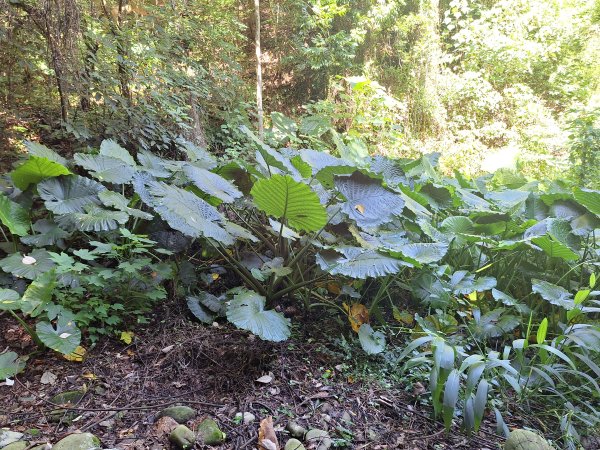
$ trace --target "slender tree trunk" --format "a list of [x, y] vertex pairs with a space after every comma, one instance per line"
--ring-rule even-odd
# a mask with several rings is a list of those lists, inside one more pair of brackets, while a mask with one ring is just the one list
[[47, 27], [46, 31], [48, 44], [50, 51], [52, 63], [55, 74], [55, 78], [60, 101], [61, 113], [61, 120], [65, 123], [68, 119], [69, 104], [68, 102], [67, 93], [61, 61], [60, 52], [49, 28], [48, 19], [46, 21]]
[[257, 82], [256, 87], [257, 112], [258, 118], [258, 130], [260, 139], [264, 139], [264, 118], [262, 94], [263, 87], [262, 76], [261, 54], [260, 17], [260, 0], [254, 0], [255, 14], [255, 48], [257, 64], [256, 69]]
[[192, 121], [191, 140], [194, 144], [199, 146], [203, 148], [207, 148], [207, 144], [205, 135], [197, 105], [197, 97], [194, 92], [190, 91], [189, 96], [190, 110], [190, 114]]

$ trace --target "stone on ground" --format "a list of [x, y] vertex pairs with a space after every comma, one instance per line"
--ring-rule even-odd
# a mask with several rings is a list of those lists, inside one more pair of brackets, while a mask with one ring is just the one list
[[206, 445], [216, 445], [220, 444], [224, 442], [226, 438], [226, 434], [222, 432], [217, 424], [213, 419], [207, 418], [201, 422], [198, 426], [196, 430], [198, 435], [199, 440]]
[[15, 432], [11, 431], [7, 429], [3, 429], [1, 430], [0, 431], [0, 448], [4, 448], [11, 443], [19, 441], [23, 436], [23, 433]]
[[72, 434], [67, 436], [55, 444], [52, 448], [54, 450], [87, 450], [96, 449], [100, 447], [100, 441], [97, 437], [90, 433], [80, 433], [76, 434]]
[[504, 449], [507, 450], [553, 450], [553, 447], [541, 436], [529, 430], [517, 429], [512, 431], [506, 441]]
[[185, 423], [190, 420], [196, 416], [196, 411], [188, 406], [172, 406], [162, 410], [158, 415], [158, 419], [159, 418], [167, 416], [172, 418], [181, 424]]
[[196, 440], [196, 436], [193, 431], [184, 425], [179, 425], [172, 431], [168, 439], [179, 448], [184, 449], [192, 448], [195, 444]]
[[297, 439], [293, 438], [289, 440], [288, 440], [285, 446], [284, 450], [306, 450], [305, 446]]
[[29, 446], [27, 441], [18, 441], [12, 443], [7, 446], [6, 446], [1, 450], [25, 450]]
[[305, 437], [305, 441], [309, 446], [310, 448], [314, 448], [317, 450], [327, 450], [332, 446], [333, 442], [327, 432], [323, 430], [319, 429], [311, 429], [306, 433]]
[[287, 424], [286, 428], [292, 437], [299, 439], [303, 439], [307, 431], [307, 430], [296, 422], [292, 421], [291, 421]]

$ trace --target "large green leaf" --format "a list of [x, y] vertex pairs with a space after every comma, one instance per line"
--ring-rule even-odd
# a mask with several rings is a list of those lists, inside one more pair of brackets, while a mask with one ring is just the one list
[[474, 225], [473, 221], [469, 218], [464, 216], [450, 216], [443, 220], [440, 225], [440, 229], [443, 233], [447, 233], [453, 235], [469, 234], [473, 234], [474, 230]]
[[217, 165], [215, 157], [205, 149], [198, 146], [189, 141], [181, 140], [177, 143], [183, 148], [189, 159], [189, 160], [193, 162], [195, 166], [210, 170], [216, 167]]
[[167, 167], [171, 162], [163, 159], [145, 150], [142, 150], [137, 153], [137, 160], [142, 166], [137, 169], [142, 170], [147, 172], [151, 175], [158, 178], [168, 178], [171, 174]]
[[400, 253], [411, 262], [416, 262], [420, 264], [428, 264], [440, 261], [444, 257], [448, 250], [448, 245], [444, 243], [412, 243], [403, 245], [399, 249]]
[[19, 310], [21, 306], [20, 297], [19, 293], [11, 289], [6, 289], [0, 288], [0, 310]]
[[591, 212], [596, 215], [600, 217], [600, 191], [580, 188], [575, 188], [573, 194], [578, 203], [585, 207]]
[[262, 339], [275, 342], [283, 341], [290, 337], [290, 321], [281, 314], [273, 310], [265, 310], [265, 298], [251, 291], [245, 291], [234, 296], [229, 305], [227, 311], [227, 317], [229, 321], [241, 329], [248, 330]]
[[105, 156], [118, 159], [122, 161], [129, 166], [135, 167], [135, 162], [133, 158], [129, 153], [129, 152], [122, 147], [113, 140], [111, 139], [107, 139], [102, 142], [100, 147], [99, 154]]
[[385, 348], [386, 343], [384, 334], [378, 331], [374, 331], [370, 325], [365, 323], [360, 326], [358, 334], [361, 345], [364, 351], [368, 354], [377, 354], [382, 353]]
[[226, 304], [210, 293], [202, 291], [198, 295], [185, 297], [189, 309], [196, 318], [205, 323], [210, 324], [214, 321], [216, 317], [225, 315], [226, 311]]
[[129, 215], [130, 216], [147, 220], [152, 220], [153, 216], [152, 214], [133, 208], [128, 207], [129, 203], [127, 198], [121, 194], [113, 191], [108, 190], [104, 190], [98, 194], [99, 198], [105, 206], [112, 207]]
[[103, 185], [91, 179], [75, 175], [71, 176], [50, 179], [42, 182], [38, 185], [38, 192], [41, 198], [45, 201], [45, 205], [47, 209], [57, 214], [63, 214], [79, 212], [84, 212], [86, 206], [91, 205], [100, 205], [100, 200], [97, 195], [106, 189]]
[[525, 233], [525, 237], [531, 237], [531, 242], [540, 248], [551, 257], [558, 257], [569, 261], [579, 259], [579, 254], [574, 250], [577, 246], [578, 242], [578, 238], [572, 234], [572, 229], [568, 220], [562, 219], [548, 218], [528, 229]]
[[311, 168], [313, 176], [317, 174], [323, 170], [329, 168], [333, 168], [334, 172], [337, 167], [343, 172], [340, 173], [347, 173], [341, 168], [353, 167], [353, 164], [343, 159], [331, 155], [325, 152], [308, 149], [304, 149], [299, 152], [301, 157]]
[[0, 266], [5, 272], [9, 272], [18, 277], [34, 280], [40, 275], [53, 269], [55, 265], [46, 251], [41, 249], [36, 249], [28, 255], [23, 255], [19, 253], [15, 253], [1, 260], [0, 261]]
[[188, 178], [202, 191], [221, 200], [226, 203], [232, 203], [236, 198], [240, 198], [242, 194], [232, 183], [220, 176], [205, 169], [193, 166], [188, 164], [189, 165], [184, 166], [184, 171]]
[[58, 226], [57, 224], [50, 220], [46, 219], [41, 219], [32, 225], [32, 229], [38, 234], [22, 237], [21, 240], [24, 244], [39, 247], [59, 245], [59, 247], [64, 248], [64, 239], [68, 238], [71, 234]]
[[41, 341], [48, 347], [63, 354], [69, 354], [75, 351], [81, 341], [81, 332], [70, 317], [59, 316], [56, 322], [56, 328], [50, 322], [38, 322], [36, 326], [36, 331]]
[[542, 280], [532, 279], [532, 291], [539, 294], [543, 299], [554, 305], [556, 305], [568, 310], [575, 308], [574, 300], [572, 294], [564, 288]]
[[60, 226], [69, 230], [90, 231], [108, 231], [117, 229], [128, 221], [129, 217], [128, 213], [121, 211], [113, 211], [104, 209], [94, 205], [89, 205], [84, 208], [85, 212], [80, 213], [78, 212], [57, 216], [56, 220]]
[[342, 210], [362, 228], [372, 228], [390, 222], [394, 216], [401, 214], [405, 203], [401, 196], [384, 188], [379, 180], [374, 180], [359, 172], [354, 172], [350, 177], [335, 177], [335, 185], [338, 190], [347, 200], [342, 206]]
[[12, 179], [14, 183], [19, 189], [24, 190], [31, 184], [36, 184], [42, 180], [47, 178], [56, 177], [62, 175], [67, 175], [71, 173], [66, 167], [56, 162], [43, 157], [31, 156], [30, 158], [10, 173]]
[[497, 285], [497, 280], [493, 277], [480, 277], [476, 278], [474, 274], [472, 274], [464, 270], [454, 272], [453, 274], [450, 283], [455, 294], [467, 295], [473, 292], [481, 292], [493, 289]]
[[499, 337], [507, 334], [513, 331], [520, 323], [519, 318], [509, 314], [507, 314], [505, 308], [497, 308], [482, 315], [476, 314], [474, 316], [474, 320], [469, 323], [469, 328], [474, 337], [482, 340]]
[[0, 222], [5, 226], [6, 226], [11, 233], [18, 236], [23, 236], [27, 235], [29, 231], [30, 223], [28, 211], [17, 203], [14, 202], [4, 195], [0, 193]]
[[320, 230], [327, 222], [327, 212], [324, 206], [320, 203], [319, 198], [307, 185], [298, 182], [288, 175], [275, 175], [270, 178], [257, 181], [250, 192], [258, 208], [267, 214], [278, 219], [284, 219], [290, 227], [297, 230], [314, 231]]
[[159, 182], [138, 173], [134, 179], [134, 188], [144, 203], [155, 209], [166, 222], [174, 229], [194, 238], [202, 236], [213, 239], [225, 245], [231, 245], [234, 241], [233, 235], [224, 229], [225, 219], [214, 207], [192, 193], [180, 188], [168, 185], [163, 182]]
[[118, 184], [122, 184], [129, 183], [135, 172], [135, 167], [126, 162], [122, 159], [104, 155], [95, 155], [78, 153], [74, 155], [74, 159], [77, 164], [83, 167], [91, 173], [93, 177], [101, 181]]
[[52, 271], [48, 271], [36, 278], [27, 288], [22, 296], [20, 308], [23, 313], [30, 315], [34, 317], [38, 316], [51, 301], [56, 284], [56, 274]]
[[25, 362], [20, 359], [16, 353], [9, 351], [10, 352], [0, 353], [0, 380], [10, 378], [21, 372], [25, 366]]
[[57, 153], [45, 146], [41, 144], [31, 141], [25, 140], [24, 143], [27, 149], [30, 156], [34, 156], [47, 159], [55, 162], [61, 165], [66, 167], [68, 165], [68, 161]]
[[374, 250], [368, 250], [358, 247], [340, 247], [333, 250], [324, 250], [317, 254], [316, 261], [322, 269], [333, 275], [342, 275], [354, 278], [362, 279], [370, 277], [378, 277], [398, 273], [401, 267], [413, 265], [403, 261], [380, 253]]

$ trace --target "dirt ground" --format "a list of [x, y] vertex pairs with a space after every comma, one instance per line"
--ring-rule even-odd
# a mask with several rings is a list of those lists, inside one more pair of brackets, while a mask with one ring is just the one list
[[[430, 409], [420, 406], [406, 386], [383, 387], [380, 383], [354, 379], [347, 370], [349, 365], [325, 345], [299, 338], [278, 344], [265, 342], [223, 324], [218, 327], [206, 327], [192, 322], [173, 306], [158, 311], [154, 323], [138, 333], [130, 345], [111, 339], [103, 340], [89, 350], [83, 362], [70, 362], [55, 354], [46, 353], [30, 357], [25, 372], [16, 377], [14, 386], [0, 385], [0, 426], [16, 431], [38, 430], [30, 441], [37, 443], [54, 442], [75, 431], [91, 432], [100, 438], [104, 447], [124, 449], [150, 449], [169, 448], [168, 442], [155, 425], [157, 413], [167, 406], [176, 404], [187, 405], [197, 410], [197, 421], [204, 417], [213, 417], [228, 437], [221, 449], [257, 449], [258, 421], [272, 415], [280, 443], [287, 441], [285, 426], [290, 419], [305, 427], [325, 428], [339, 445], [344, 444], [351, 449], [497, 449], [503, 440], [494, 434], [492, 424], [486, 423], [478, 435], [469, 438], [457, 428], [447, 435], [443, 425], [432, 420]], [[32, 344], [7, 314], [0, 316], [0, 346], [25, 354], [33, 350]], [[86, 394], [61, 417], [51, 414], [57, 407], [48, 400], [60, 392], [82, 390]], [[256, 416], [256, 421], [247, 425], [237, 423], [234, 419], [236, 412], [250, 412]], [[352, 425], [340, 420], [345, 411], [350, 414]], [[256, 382], [264, 374], [273, 378], [269, 383]], [[46, 372], [56, 375], [56, 379], [46, 374], [45, 385], [41, 381]]]

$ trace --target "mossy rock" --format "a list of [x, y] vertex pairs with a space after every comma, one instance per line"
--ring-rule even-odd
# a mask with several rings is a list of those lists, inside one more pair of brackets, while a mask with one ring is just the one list
[[67, 436], [58, 442], [53, 446], [53, 450], [87, 450], [96, 449], [100, 448], [100, 440], [94, 435], [90, 433], [79, 433], [73, 434]]
[[60, 393], [56, 395], [49, 400], [56, 405], [63, 405], [72, 406], [78, 403], [82, 399], [85, 394], [85, 392], [77, 390], [72, 391], [67, 391]]
[[289, 440], [288, 440], [285, 446], [284, 450], [306, 450], [305, 446], [297, 439], [293, 438]]
[[29, 445], [27, 441], [17, 441], [19, 442], [14, 442], [3, 448], [2, 450], [25, 450]]
[[169, 436], [169, 440], [179, 448], [186, 449], [194, 447], [196, 440], [196, 436], [194, 432], [184, 425], [179, 425], [173, 430]]
[[196, 416], [196, 411], [188, 406], [172, 406], [162, 410], [157, 417], [159, 418], [167, 416], [172, 418], [179, 423], [183, 424], [190, 420]]
[[541, 436], [529, 430], [518, 429], [512, 431], [509, 435], [504, 447], [504, 450], [554, 450], [554, 448]]
[[23, 433], [16, 432], [5, 429], [0, 429], [0, 448], [4, 448], [10, 444], [19, 441], [23, 437]]
[[224, 442], [226, 438], [226, 434], [221, 431], [217, 423], [212, 419], [209, 418], [202, 421], [198, 426], [196, 430], [199, 439], [203, 444], [210, 445], [218, 445]]

